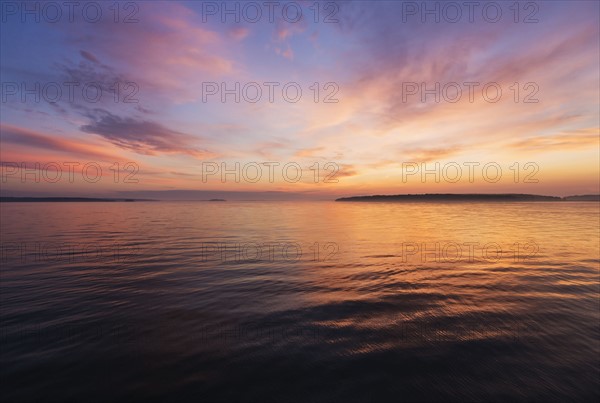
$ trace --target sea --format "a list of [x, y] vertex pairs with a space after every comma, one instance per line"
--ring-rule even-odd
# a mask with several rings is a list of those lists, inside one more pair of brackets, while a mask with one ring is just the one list
[[2, 401], [384, 402], [419, 401], [598, 401], [600, 394], [600, 204], [596, 202], [314, 202], [248, 201], [202, 202], [137, 201], [133, 202], [1, 203], [0, 208], [1, 229], [0, 312], [0, 382]]

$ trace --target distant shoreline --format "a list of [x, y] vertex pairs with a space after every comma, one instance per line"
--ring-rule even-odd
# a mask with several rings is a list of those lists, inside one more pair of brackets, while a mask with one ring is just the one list
[[356, 196], [339, 198], [334, 201], [341, 202], [409, 202], [413, 201], [432, 202], [446, 201], [459, 202], [467, 202], [471, 201], [486, 202], [523, 202], [528, 201], [532, 202], [537, 201], [551, 202], [572, 201], [600, 201], [600, 195], [579, 195], [562, 197], [525, 194], [402, 194], [400, 195], [384, 195]]
[[130, 199], [126, 198], [122, 199], [104, 198], [96, 198], [74, 197], [0, 197], [0, 202], [125, 202], [148, 201], [155, 201], [157, 200], [145, 199]]
[[[143, 199], [121, 198], [97, 198], [75, 197], [0, 197], [0, 202], [142, 202], [151, 201], [155, 202], [161, 200], [153, 199]], [[215, 199], [201, 200], [193, 200], [191, 201], [206, 202], [226, 202], [226, 200], [224, 199], [213, 198]]]
[[[591, 201], [600, 202], [600, 195], [578, 195], [562, 197], [526, 194], [400, 194], [398, 195], [376, 195], [343, 197], [334, 200], [337, 202], [536, 202]], [[109, 198], [64, 197], [0, 197], [0, 203], [23, 202], [29, 203], [42, 202], [144, 202], [149, 201], [158, 202], [162, 200], [154, 199]], [[210, 199], [206, 200], [181, 200], [183, 201], [206, 202], [225, 202], [225, 199]], [[173, 200], [163, 200], [166, 201], [175, 201]]]

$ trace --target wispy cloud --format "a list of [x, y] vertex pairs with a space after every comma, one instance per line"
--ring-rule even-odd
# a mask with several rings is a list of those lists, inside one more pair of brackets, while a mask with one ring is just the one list
[[100, 146], [64, 138], [53, 135], [11, 125], [2, 123], [0, 126], [1, 139], [5, 147], [15, 146], [20, 147], [27, 151], [32, 155], [36, 152], [30, 149], [37, 149], [37, 152], [43, 155], [45, 153], [56, 152], [81, 158], [86, 158], [106, 160], [110, 160], [116, 157], [106, 152]]
[[188, 154], [198, 158], [206, 157], [213, 155], [207, 151], [197, 147], [198, 138], [168, 128], [158, 123], [127, 117], [116, 116], [106, 111], [103, 111], [92, 117], [92, 123], [82, 126], [81, 130], [85, 132], [100, 135], [115, 145], [134, 152], [147, 155], [157, 155], [161, 153], [179, 153]]
[[569, 132], [565, 132], [553, 135], [533, 137], [511, 143], [511, 146], [519, 149], [533, 151], [560, 151], [576, 149], [582, 149], [589, 148], [594, 146], [600, 149], [600, 130], [597, 128], [588, 128]]

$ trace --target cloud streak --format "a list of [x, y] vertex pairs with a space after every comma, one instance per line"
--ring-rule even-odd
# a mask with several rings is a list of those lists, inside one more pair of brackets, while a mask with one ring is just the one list
[[187, 154], [197, 158], [203, 158], [213, 155], [207, 151], [197, 147], [198, 138], [168, 128], [158, 123], [129, 117], [122, 117], [103, 111], [92, 117], [92, 123], [80, 127], [83, 132], [100, 135], [116, 146], [144, 155], [158, 155], [162, 153], [174, 153]]

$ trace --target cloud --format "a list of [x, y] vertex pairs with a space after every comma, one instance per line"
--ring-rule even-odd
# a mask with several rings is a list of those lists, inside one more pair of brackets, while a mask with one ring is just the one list
[[593, 146], [600, 147], [600, 128], [589, 128], [548, 136], [542, 136], [534, 137], [511, 143], [512, 148], [517, 148], [525, 150], [537, 150], [560, 151], [568, 149], [576, 149], [587, 148]]
[[353, 164], [342, 164], [340, 167], [339, 171], [335, 173], [335, 175], [331, 178], [336, 178], [349, 177], [358, 175], [358, 172]]
[[100, 135], [118, 147], [146, 155], [157, 155], [161, 153], [182, 153], [201, 158], [213, 155], [205, 150], [197, 148], [194, 143], [199, 139], [187, 134], [170, 129], [159, 123], [127, 117], [121, 117], [106, 111], [97, 111], [96, 116], [90, 115], [92, 123], [80, 127], [83, 132]]
[[244, 27], [237, 27], [229, 31], [229, 36], [235, 40], [240, 41], [244, 39], [249, 35], [250, 31], [250, 30]]
[[294, 58], [294, 54], [291, 48], [288, 47], [288, 49], [282, 53], [282, 56], [287, 59], [289, 60], [293, 60]]
[[289, 60], [293, 60], [294, 58], [294, 53], [288, 43], [287, 49], [283, 50], [279, 48], [276, 48], [275, 50], [276, 54], [280, 55]]
[[109, 160], [114, 159], [114, 155], [112, 155], [99, 149], [99, 147], [91, 144], [87, 144], [83, 142], [76, 142], [71, 140], [42, 133], [32, 130], [6, 124], [0, 124], [0, 131], [3, 145], [10, 144], [28, 149], [34, 148], [42, 150], [46, 153], [51, 151], [74, 155], [80, 158], [83, 157], [97, 159]]
[[404, 151], [407, 160], [411, 160], [420, 162], [424, 162], [437, 161], [448, 157], [457, 153], [461, 151], [461, 147], [446, 147], [444, 148], [419, 148], [411, 149]]
[[293, 155], [296, 157], [304, 158], [307, 157], [314, 157], [316, 153], [321, 152], [325, 150], [325, 147], [316, 147], [312, 148], [304, 149], [298, 151]]
[[277, 19], [271, 42], [274, 46], [274, 52], [278, 55], [290, 60], [294, 60], [294, 52], [289, 42], [293, 36], [303, 34], [307, 29], [307, 22], [305, 18], [301, 18], [300, 21], [292, 23], [281, 18]]
[[281, 42], [285, 41], [295, 35], [301, 34], [305, 32], [307, 28], [307, 22], [304, 18], [297, 22], [289, 22], [282, 18], [278, 18], [276, 22], [276, 26], [273, 35], [273, 41], [277, 42]]
[[277, 159], [279, 154], [287, 151], [290, 147], [290, 140], [278, 138], [273, 140], [265, 141], [255, 145], [252, 151], [252, 154], [265, 158], [270, 159]]
[[[122, 102], [125, 94], [121, 87], [130, 83], [137, 85], [133, 80], [127, 78], [122, 74], [118, 73], [111, 67], [101, 63], [92, 55], [88, 52], [82, 51], [80, 53], [84, 60], [82, 60], [77, 63], [69, 61], [55, 65], [65, 82], [75, 83], [75, 88], [73, 91], [73, 101], [66, 95], [60, 98], [63, 101], [76, 104], [89, 103], [108, 103], [114, 103], [115, 85], [120, 85], [119, 89], [123, 92], [117, 99]], [[101, 92], [96, 100], [97, 95], [95, 90], [99, 87]], [[85, 92], [87, 98], [83, 98]]]
[[[77, 27], [77, 22], [70, 24], [60, 24], [59, 29], [68, 26], [68, 45], [82, 50], [78, 53], [88, 62], [110, 61], [112, 68], [138, 83], [140, 87], [155, 96], [157, 92], [169, 99], [184, 102], [195, 100], [200, 93], [197, 87], [202, 80], [198, 80], [199, 75], [205, 79], [214, 79], [234, 72], [234, 62], [227, 54], [227, 49], [224, 45], [227, 36], [198, 23], [198, 14], [181, 4], [156, 2], [143, 2], [139, 4], [138, 23], [114, 24], [111, 19], [103, 19], [92, 27], [94, 31], [87, 35], [71, 35], [73, 28], [85, 32], [90, 29], [89, 25]], [[241, 39], [248, 34], [242, 28], [231, 33], [235, 37]]]
[[99, 63], [98, 59], [92, 54], [91, 53], [84, 50], [81, 50], [80, 52], [81, 56], [90, 61], [97, 64]]

